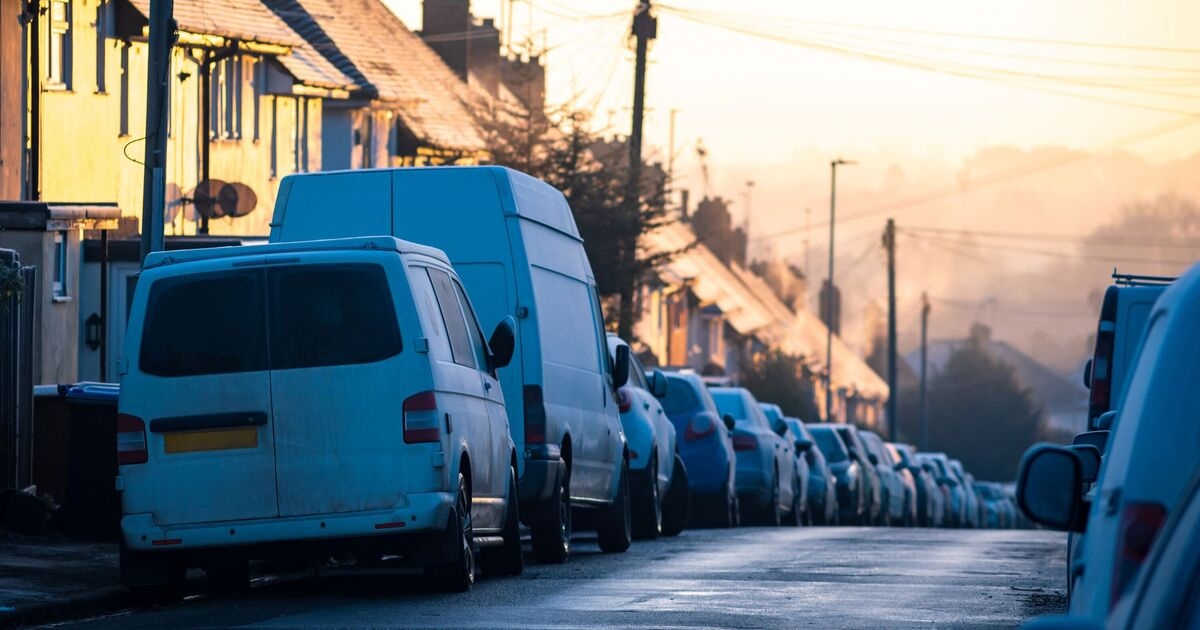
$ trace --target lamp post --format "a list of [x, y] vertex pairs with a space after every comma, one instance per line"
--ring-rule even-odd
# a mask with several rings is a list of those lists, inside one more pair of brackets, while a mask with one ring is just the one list
[[841, 165], [854, 165], [858, 162], [839, 158], [831, 162], [831, 190], [829, 234], [828, 292], [825, 302], [825, 315], [827, 330], [825, 395], [825, 411], [826, 421], [832, 421], [832, 342], [834, 319], [834, 299], [835, 295], [834, 276], [834, 258], [836, 203], [836, 179], [837, 167]]

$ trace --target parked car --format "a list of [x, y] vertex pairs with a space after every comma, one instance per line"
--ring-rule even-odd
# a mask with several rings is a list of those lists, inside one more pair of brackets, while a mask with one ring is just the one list
[[1182, 502], [1173, 509], [1151, 547], [1143, 568], [1128, 593], [1103, 619], [1086, 617], [1081, 615], [1045, 617], [1028, 622], [1021, 628], [1032, 630], [1134, 630], [1145, 628], [1168, 630], [1189, 630], [1200, 626], [1200, 477], [1193, 474]]
[[794, 432], [810, 445], [802, 451], [808, 465], [809, 474], [808, 481], [808, 504], [809, 524], [828, 525], [836, 524], [837, 512], [836, 482], [821, 451], [815, 444], [815, 439], [804, 423], [798, 418], [786, 417], [785, 420]]
[[981, 527], [980, 520], [980, 502], [973, 486], [974, 478], [966, 472], [960, 460], [950, 458], [948, 462], [950, 472], [963, 489], [966, 506], [966, 515], [963, 527], [976, 528]]
[[666, 373], [667, 394], [661, 401], [664, 411], [675, 427], [677, 436], [682, 434], [682, 440], [677, 440], [678, 450], [687, 471], [691, 507], [689, 523], [707, 524], [719, 527], [735, 527], [739, 520], [739, 508], [736, 483], [736, 460], [732, 436], [735, 424], [731, 419], [723, 419], [708, 389], [699, 376], [693, 373]]
[[1071, 613], [1103, 621], [1131, 590], [1142, 572], [1152, 542], [1182, 503], [1195, 467], [1195, 445], [1200, 443], [1200, 423], [1195, 422], [1198, 404], [1193, 393], [1197, 387], [1196, 357], [1200, 355], [1200, 333], [1194, 323], [1200, 320], [1200, 266], [1195, 267], [1164, 291], [1149, 313], [1146, 333], [1134, 360], [1108, 443], [1093, 500], [1086, 500], [1081, 477], [1082, 453], [1070, 447], [1045, 445], [1035, 447], [1024, 457], [1018, 480], [1017, 499], [1022, 509], [1033, 520], [1049, 527], [1087, 533], [1076, 558], [1081, 569], [1070, 604]]
[[943, 488], [946, 498], [947, 516], [944, 522], [947, 527], [964, 527], [967, 520], [967, 502], [965, 490], [950, 469], [948, 457], [943, 453], [918, 452], [917, 458], [923, 465], [931, 467], [938, 485]]
[[513, 322], [503, 316], [487, 344], [459, 279], [442, 251], [386, 237], [154, 253], [147, 259], [132, 302], [118, 409], [118, 484], [122, 497], [120, 564], [123, 584], [135, 589], [159, 588], [178, 598], [188, 567], [203, 567], [216, 587], [248, 585], [248, 560], [274, 549], [292, 556], [307, 548], [382, 551], [403, 555], [424, 569], [439, 589], [458, 592], [472, 586], [477, 548], [495, 545], [493, 567], [511, 575], [522, 571], [515, 468], [516, 448], [506, 431], [505, 401], [496, 378], [513, 355]]
[[915, 500], [916, 490], [911, 477], [906, 471], [898, 470], [896, 462], [887, 450], [882, 439], [873, 432], [859, 430], [859, 435], [868, 453], [868, 458], [875, 467], [881, 480], [881, 485], [884, 491], [883, 502], [884, 507], [883, 524], [888, 525], [907, 526], [915, 522], [916, 505]]
[[722, 416], [729, 415], [734, 421], [733, 445], [736, 453], [737, 487], [742, 521], [778, 526], [794, 504], [794, 459], [791, 454], [791, 446], [786, 444], [784, 438], [774, 430], [752, 394], [747, 389], [739, 387], [714, 387], [709, 390]]
[[980, 499], [983, 517], [981, 521], [981, 527], [992, 529], [1009, 529], [1014, 518], [1011, 514], [1006, 496], [991, 484], [983, 482], [976, 482], [973, 486]]
[[506, 168], [492, 166], [372, 169], [288, 175], [281, 181], [271, 225], [271, 243], [383, 233], [441, 248], [455, 267], [470, 298], [485, 322], [512, 317], [516, 323], [514, 365], [500, 375], [511, 435], [516, 447], [522, 520], [530, 527], [535, 558], [540, 562], [564, 562], [569, 554], [574, 510], [585, 509], [597, 528], [601, 550], [621, 553], [629, 547], [628, 462], [615, 391], [627, 382], [627, 360], [609, 361], [599, 300], [592, 271], [568, 203], [560, 192], [540, 180]]
[[775, 403], [760, 403], [760, 407], [766, 415], [773, 429], [783, 437], [793, 456], [795, 478], [793, 482], [795, 490], [792, 508], [784, 519], [787, 524], [796, 525], [810, 524], [808, 509], [808, 480], [810, 473], [810, 467], [803, 453], [812, 447], [812, 443], [803, 433], [793, 430], [792, 425], [787, 422], [781, 408]]
[[1084, 371], [1084, 385], [1090, 389], [1088, 420], [1088, 430], [1098, 430], [1097, 421], [1102, 414], [1119, 406], [1136, 352], [1143, 338], [1152, 307], [1173, 279], [1141, 276], [1119, 275], [1114, 272], [1115, 283], [1109, 286], [1104, 295], [1095, 340], [1094, 353]]
[[634, 539], [653, 539], [661, 535], [678, 535], [686, 525], [689, 505], [686, 473], [682, 459], [677, 454], [677, 436], [675, 427], [665, 413], [659, 401], [668, 392], [665, 374], [656, 369], [648, 378], [645, 370], [620, 337], [610, 332], [607, 338], [611, 361], [617, 361], [617, 349], [624, 348], [629, 371], [628, 382], [618, 390], [618, 403], [622, 425], [629, 453], [631, 512]]
[[837, 433], [843, 440], [852, 458], [858, 461], [860, 468], [860, 473], [864, 486], [864, 496], [866, 500], [864, 507], [862, 520], [853, 524], [860, 525], [871, 525], [882, 524], [888, 509], [884, 501], [883, 482], [879, 476], [877, 467], [869, 460], [869, 453], [859, 436], [857, 429], [853, 425], [835, 424], [835, 428]]
[[915, 448], [908, 444], [889, 443], [887, 446], [892, 453], [894, 458], [913, 476], [917, 494], [917, 522], [920, 527], [942, 527], [945, 516], [945, 494], [939, 486], [931, 469], [925, 467], [917, 461]]
[[838, 524], [859, 524], [863, 522], [867, 507], [866, 484], [862, 477], [861, 467], [856, 458], [850, 456], [849, 450], [833, 425], [825, 424], [813, 424], [809, 428], [819, 450], [824, 457], [834, 480], [837, 504], [836, 520]]

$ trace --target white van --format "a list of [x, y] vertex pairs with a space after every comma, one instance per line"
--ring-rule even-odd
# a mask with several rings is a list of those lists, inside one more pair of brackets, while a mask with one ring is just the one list
[[442, 252], [388, 236], [158, 253], [150, 255], [137, 283], [124, 351], [118, 422], [119, 488], [123, 506], [121, 560], [122, 582], [133, 589], [159, 587], [168, 597], [179, 597], [185, 569], [202, 566], [217, 589], [246, 584], [248, 559], [270, 555], [328, 557], [331, 552], [402, 555], [424, 568], [440, 590], [467, 590], [473, 581], [476, 547], [491, 547], [483, 559], [494, 571], [515, 574], [522, 570], [516, 491], [517, 451], [508, 436], [504, 399], [495, 374], [512, 356], [512, 323], [502, 318], [488, 345], [456, 275]]
[[511, 317], [516, 321], [516, 349], [512, 366], [501, 374], [513, 440], [517, 446], [521, 515], [531, 529], [535, 557], [541, 562], [564, 562], [569, 552], [573, 508], [593, 508], [585, 517], [596, 523], [602, 551], [621, 552], [629, 547], [628, 458], [614, 390], [627, 380], [628, 360], [610, 361], [593, 274], [569, 206], [560, 191], [530, 176], [502, 167], [439, 167], [342, 171], [290, 175], [282, 179], [269, 235], [272, 243], [384, 233], [444, 249], [485, 322]]

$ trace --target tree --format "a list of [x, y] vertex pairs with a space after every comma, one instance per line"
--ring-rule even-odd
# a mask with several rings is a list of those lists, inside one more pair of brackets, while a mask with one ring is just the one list
[[[1042, 411], [1034, 402], [1028, 389], [1021, 387], [1011, 366], [994, 356], [988, 347], [990, 335], [986, 327], [976, 324], [970, 337], [954, 350], [943, 367], [930, 378], [928, 395], [930, 450], [945, 452], [962, 461], [966, 469], [980, 479], [1007, 480], [1015, 478], [1017, 465], [1024, 451], [1041, 437]], [[901, 414], [903, 433], [907, 438], [920, 440], [919, 412], [915, 410], [915, 388], [902, 388], [901, 406], [914, 412]]]
[[760, 401], [778, 404], [786, 415], [797, 417], [806, 421], [817, 421], [820, 416], [815, 400], [812, 373], [802, 358], [774, 350], [757, 355], [743, 364], [740, 378], [741, 385], [752, 391]]

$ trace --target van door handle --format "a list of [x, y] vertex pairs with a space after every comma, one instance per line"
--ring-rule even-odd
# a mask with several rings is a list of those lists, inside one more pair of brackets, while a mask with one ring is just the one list
[[483, 383], [485, 390], [486, 390], [490, 391], [492, 388], [492, 384], [488, 381], [485, 380]]

